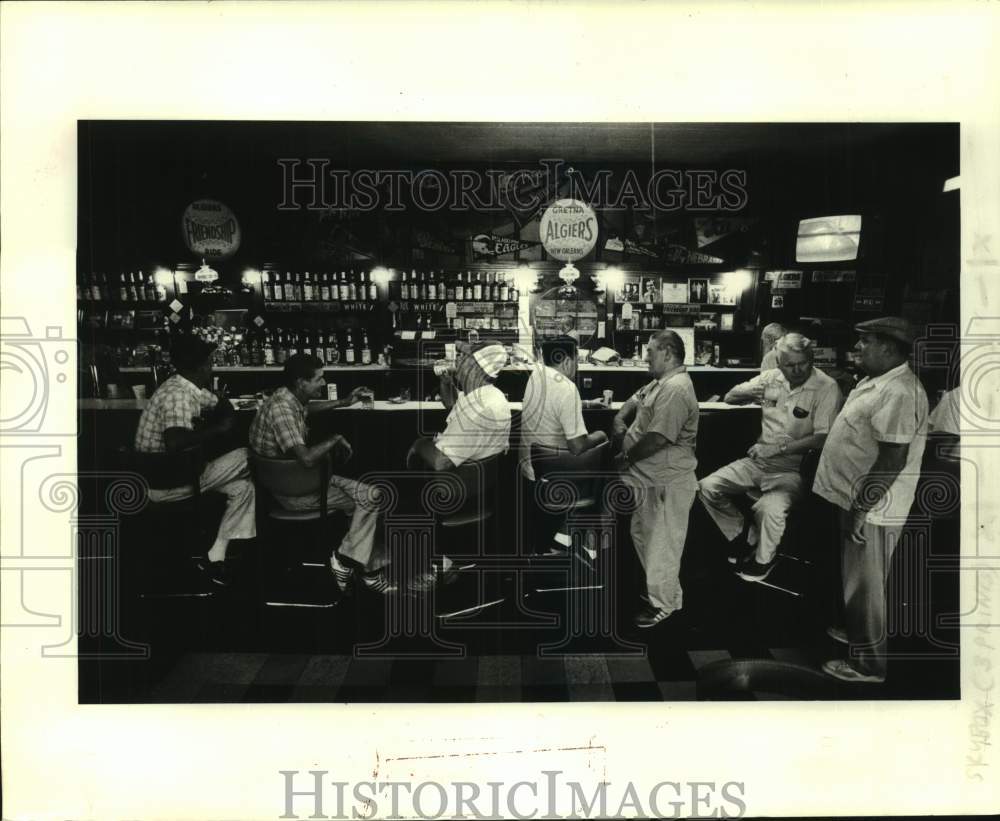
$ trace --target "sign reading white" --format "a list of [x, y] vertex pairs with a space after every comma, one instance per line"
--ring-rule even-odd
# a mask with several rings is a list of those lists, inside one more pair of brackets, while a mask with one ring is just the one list
[[572, 199], [560, 199], [551, 204], [542, 215], [539, 222], [539, 235], [546, 252], [556, 259], [571, 262], [586, 256], [596, 245], [598, 229], [596, 214], [585, 202]]
[[194, 202], [187, 206], [182, 217], [182, 230], [187, 248], [194, 253], [209, 259], [227, 259], [237, 251], [241, 242], [241, 230], [234, 214], [228, 206], [216, 200], [205, 199]]

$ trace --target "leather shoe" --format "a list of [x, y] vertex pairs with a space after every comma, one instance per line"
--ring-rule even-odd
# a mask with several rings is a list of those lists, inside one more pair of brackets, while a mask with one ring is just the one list
[[206, 574], [211, 582], [220, 586], [229, 586], [232, 581], [229, 569], [225, 560], [219, 561], [211, 561], [206, 556], [198, 561], [198, 568]]
[[634, 622], [637, 627], [642, 628], [648, 628], [652, 627], [666, 619], [671, 615], [668, 611], [662, 610], [651, 606], [647, 606], [636, 615]]

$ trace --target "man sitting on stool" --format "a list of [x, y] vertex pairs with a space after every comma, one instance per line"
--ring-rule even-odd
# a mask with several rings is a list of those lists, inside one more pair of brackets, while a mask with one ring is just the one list
[[[733, 503], [733, 497], [741, 497], [750, 490], [762, 492], [759, 500], [753, 505], [754, 523], [749, 525], [743, 556], [739, 550], [732, 558], [740, 577], [748, 581], [761, 581], [771, 572], [790, 508], [802, 497], [803, 489], [799, 470], [803, 454], [808, 450], [821, 448], [843, 402], [836, 381], [813, 366], [813, 342], [798, 333], [788, 333], [778, 341], [776, 347], [778, 366], [736, 386], [725, 395], [725, 402], [732, 404], [759, 402], [762, 406], [762, 434], [745, 456], [700, 480], [699, 494], [703, 504], [726, 538], [733, 543], [745, 530], [744, 516]], [[756, 545], [755, 553], [748, 550]]]
[[[602, 400], [582, 401], [575, 380], [577, 365], [577, 342], [570, 336], [561, 336], [553, 339], [543, 341], [541, 345], [542, 364], [537, 365], [529, 378], [525, 392], [521, 420], [520, 468], [529, 488], [534, 488], [535, 477], [531, 461], [531, 446], [535, 443], [579, 455], [608, 441], [603, 430], [588, 434], [582, 415], [583, 407], [606, 407]], [[571, 545], [567, 534], [560, 532], [555, 534], [555, 541], [564, 549]]]
[[[175, 453], [190, 447], [208, 445], [224, 438], [232, 430], [233, 418], [229, 414], [212, 423], [204, 419], [218, 406], [219, 398], [205, 387], [211, 383], [215, 346], [191, 335], [176, 336], [171, 348], [171, 360], [177, 372], [164, 381], [155, 391], [140, 418], [135, 439], [135, 450], [142, 453]], [[200, 474], [199, 483], [201, 492], [217, 491], [227, 496], [227, 504], [214, 541], [202, 565], [216, 584], [228, 584], [225, 562], [228, 545], [231, 539], [249, 539], [255, 536], [255, 494], [248, 470], [246, 448], [236, 448], [208, 462]], [[177, 501], [191, 497], [192, 487], [179, 487], [164, 490], [150, 489], [149, 496], [154, 503]]]
[[[344, 399], [310, 402], [325, 390], [323, 363], [313, 355], [295, 354], [286, 361], [284, 368], [284, 384], [267, 399], [256, 415], [250, 430], [250, 444], [255, 453], [268, 458], [295, 458], [302, 467], [311, 468], [335, 450], [346, 460], [352, 454], [351, 445], [337, 433], [312, 446], [307, 445], [308, 434], [307, 417], [317, 412], [348, 406], [359, 401], [370, 389], [357, 387]], [[346, 511], [352, 515], [351, 525], [338, 548], [331, 553], [330, 565], [340, 591], [346, 591], [356, 567], [360, 569], [362, 581], [369, 590], [385, 594], [393, 591], [384, 571], [388, 562], [378, 529], [378, 511], [373, 489], [362, 483], [332, 474], [327, 491], [327, 508]], [[318, 496], [313, 494], [301, 497], [277, 497], [276, 501], [288, 510], [316, 509], [320, 503]]]
[[[492, 384], [507, 360], [506, 351], [498, 341], [484, 341], [460, 350], [454, 373], [448, 371], [440, 375], [440, 391], [442, 402], [449, 411], [445, 430], [434, 437], [418, 439], [407, 454], [407, 468], [451, 471], [466, 462], [478, 461], [508, 451], [511, 417], [508, 401], [504, 394]], [[442, 557], [442, 563], [437, 573], [415, 582], [416, 588], [422, 589], [437, 583], [438, 578], [446, 578], [453, 563], [449, 557]]]

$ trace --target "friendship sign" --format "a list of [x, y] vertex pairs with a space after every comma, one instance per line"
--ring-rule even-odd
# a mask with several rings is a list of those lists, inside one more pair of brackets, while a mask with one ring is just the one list
[[504, 237], [493, 234], [480, 233], [470, 238], [472, 244], [472, 248], [476, 258], [496, 257], [516, 252], [537, 246], [540, 242], [532, 241], [526, 241], [513, 237]]
[[182, 216], [182, 230], [186, 246], [192, 252], [202, 257], [215, 260], [227, 259], [237, 251], [241, 243], [241, 233], [239, 224], [230, 208], [221, 202], [210, 199], [201, 199], [188, 205]]

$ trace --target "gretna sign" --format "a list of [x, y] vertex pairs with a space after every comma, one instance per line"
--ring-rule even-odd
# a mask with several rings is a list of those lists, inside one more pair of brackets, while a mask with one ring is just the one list
[[225, 259], [233, 255], [240, 248], [241, 234], [239, 224], [230, 208], [219, 201], [208, 199], [194, 201], [185, 209], [182, 220], [182, 228], [185, 242], [189, 250], [202, 257], [215, 260]]
[[596, 245], [598, 230], [596, 214], [585, 202], [572, 199], [561, 199], [556, 201], [545, 210], [540, 219], [539, 226], [540, 239], [547, 253], [557, 259], [569, 262], [580, 259], [588, 254]]

